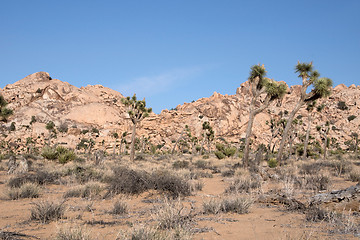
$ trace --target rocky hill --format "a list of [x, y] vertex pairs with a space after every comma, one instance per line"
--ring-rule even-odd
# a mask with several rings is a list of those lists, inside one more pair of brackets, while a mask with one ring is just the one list
[[[68, 128], [67, 132], [57, 132], [56, 137], [51, 139], [53, 144], [63, 144], [74, 149], [81, 139], [92, 139], [96, 141], [95, 148], [111, 151], [115, 143], [113, 133], [131, 132], [131, 123], [127, 115], [125, 107], [121, 102], [122, 94], [118, 92], [100, 85], [89, 86], [78, 88], [60, 80], [51, 78], [47, 72], [39, 72], [30, 75], [13, 84], [6, 85], [0, 92], [9, 103], [8, 107], [14, 110], [14, 114], [2, 128], [3, 133], [1, 137], [4, 143], [20, 151], [26, 148], [26, 139], [31, 137], [37, 146], [42, 146], [47, 140], [49, 133], [45, 126], [49, 121], [53, 121], [58, 129], [61, 125]], [[222, 95], [215, 92], [210, 98], [202, 98], [194, 102], [176, 106], [176, 110], [164, 110], [159, 114], [152, 114], [142, 122], [138, 132], [138, 137], [150, 137], [149, 141], [156, 145], [164, 145], [164, 149], [170, 149], [187, 124], [190, 128], [193, 136], [202, 137], [202, 125], [203, 121], [209, 121], [215, 132], [215, 139], [222, 138], [229, 142], [238, 143], [243, 138], [248, 119], [248, 108], [251, 96], [245, 81], [237, 90], [235, 95]], [[342, 84], [334, 88], [331, 97], [322, 101], [325, 105], [324, 111], [316, 114], [312, 127], [312, 133], [315, 138], [320, 140], [320, 136], [316, 130], [316, 126], [324, 126], [326, 121], [331, 121], [332, 127], [329, 136], [336, 139], [343, 148], [344, 142], [351, 139], [351, 132], [359, 132], [360, 118], [360, 86], [353, 85], [348, 87]], [[273, 103], [268, 109], [256, 116], [253, 131], [254, 144], [267, 143], [271, 137], [271, 132], [266, 122], [273, 118], [279, 118], [281, 113], [290, 112], [297, 100], [300, 86], [291, 86], [281, 102]], [[304, 106], [299, 113], [302, 117], [303, 124], [298, 126], [299, 134], [304, 134], [307, 126], [307, 112]], [[347, 109], [339, 109], [338, 104], [341, 100], [346, 103]], [[17, 130], [13, 131], [8, 130], [13, 121]], [[347, 120], [350, 115], [356, 116], [352, 121]], [[31, 121], [33, 117], [36, 121]]]

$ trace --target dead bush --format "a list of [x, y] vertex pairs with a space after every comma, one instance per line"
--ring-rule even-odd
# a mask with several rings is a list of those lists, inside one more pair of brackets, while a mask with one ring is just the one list
[[307, 189], [311, 189], [315, 191], [318, 191], [327, 190], [330, 188], [331, 184], [330, 177], [322, 174], [318, 174], [316, 175], [306, 175], [305, 178], [305, 186]]
[[194, 216], [191, 211], [191, 210], [185, 208], [182, 204], [180, 200], [181, 199], [178, 199], [174, 201], [167, 199], [165, 199], [163, 204], [161, 206], [157, 206], [154, 211], [153, 215], [153, 219], [157, 222], [157, 225], [159, 229], [175, 229], [181, 227], [181, 228], [186, 227], [188, 227]]
[[262, 184], [262, 181], [260, 177], [255, 175], [254, 175], [250, 177], [238, 177], [233, 180], [225, 191], [227, 193], [240, 193], [245, 192], [249, 193], [252, 190], [260, 188]]
[[91, 198], [99, 195], [102, 190], [102, 187], [97, 183], [87, 183], [86, 185], [80, 186], [75, 187], [69, 190], [64, 194], [64, 198], [75, 197], [87, 198]]
[[35, 173], [28, 173], [22, 174], [10, 179], [8, 183], [8, 186], [18, 188], [22, 185], [26, 183], [35, 183], [41, 185], [47, 184], [54, 183], [60, 178], [59, 174], [55, 173], [51, 173], [44, 171], [38, 171]]
[[156, 171], [152, 173], [152, 184], [154, 189], [167, 194], [174, 198], [176, 198], [180, 196], [187, 196], [191, 195], [191, 187], [189, 183], [186, 179], [176, 175], [175, 174], [168, 171]]
[[14, 200], [22, 198], [35, 198], [39, 197], [41, 189], [40, 188], [38, 184], [34, 183], [26, 183], [17, 188], [11, 188], [8, 192], [8, 197], [12, 200]]
[[57, 233], [55, 239], [58, 240], [89, 240], [93, 239], [90, 236], [90, 232], [81, 227], [67, 227], [63, 228], [60, 228]]
[[60, 202], [43, 201], [39, 201], [41, 202], [34, 203], [33, 202], [34, 206], [31, 210], [31, 215], [30, 219], [33, 220], [37, 220], [41, 222], [42, 223], [46, 223], [63, 218], [64, 216], [65, 210], [65, 206], [64, 201]]
[[108, 191], [107, 195], [112, 194], [117, 194], [121, 193], [130, 194], [139, 194], [151, 188], [152, 183], [150, 176], [147, 172], [143, 171], [136, 170], [130, 169], [122, 166], [114, 169], [113, 176], [109, 180], [109, 184]]
[[128, 207], [127, 203], [121, 200], [117, 200], [114, 204], [112, 210], [110, 212], [111, 214], [118, 215], [122, 215], [127, 213], [128, 211]]
[[250, 208], [253, 203], [252, 199], [247, 197], [233, 196], [228, 196], [221, 199], [212, 199], [206, 202], [203, 202], [203, 212], [206, 214], [213, 214], [226, 213], [231, 212], [241, 214], [248, 213]]

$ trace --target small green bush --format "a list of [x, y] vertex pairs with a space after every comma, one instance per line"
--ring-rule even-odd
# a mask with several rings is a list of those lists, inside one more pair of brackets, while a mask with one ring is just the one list
[[59, 155], [58, 159], [59, 163], [64, 164], [71, 161], [75, 160], [77, 158], [76, 154], [72, 151], [71, 152], [70, 150], [66, 152]]
[[57, 159], [58, 155], [58, 151], [57, 153], [56, 149], [46, 146], [42, 149], [42, 151], [41, 155], [45, 158], [49, 160], [53, 160]]
[[224, 153], [220, 151], [215, 151], [215, 156], [219, 159], [224, 159], [226, 157]]
[[357, 117], [354, 115], [352, 115], [348, 117], [348, 120], [349, 122], [355, 119]]
[[176, 161], [172, 164], [172, 165], [174, 169], [188, 168], [189, 166], [189, 161], [183, 160], [182, 161], [180, 160]]
[[277, 160], [274, 158], [272, 158], [268, 160], [268, 166], [271, 168], [275, 168], [278, 164]]

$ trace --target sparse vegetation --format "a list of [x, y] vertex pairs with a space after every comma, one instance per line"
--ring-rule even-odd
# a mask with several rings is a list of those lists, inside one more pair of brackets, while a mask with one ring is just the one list
[[60, 219], [64, 217], [65, 210], [65, 206], [64, 202], [39, 201], [40, 202], [35, 202], [33, 207], [31, 210], [31, 215], [30, 219], [39, 221], [42, 223], [47, 223]]

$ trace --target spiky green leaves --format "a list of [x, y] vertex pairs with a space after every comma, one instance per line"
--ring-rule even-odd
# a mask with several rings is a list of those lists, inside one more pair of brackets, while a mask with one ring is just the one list
[[251, 68], [249, 79], [250, 82], [253, 83], [255, 82], [256, 86], [256, 89], [262, 89], [265, 85], [267, 83], [267, 79], [265, 78], [266, 74], [266, 71], [264, 65], [263, 65], [257, 64], [259, 65], [253, 65]]
[[7, 104], [8, 104], [7, 102], [1, 94], [0, 97], [0, 121], [2, 121], [6, 122], [8, 117], [13, 114], [13, 111], [10, 109], [6, 108]]
[[332, 80], [328, 78], [318, 78], [320, 79], [315, 79], [317, 80], [313, 82], [314, 90], [313, 88], [314, 93], [320, 96], [321, 97], [326, 97], [330, 95], [331, 93], [331, 88], [333, 84]]
[[145, 99], [141, 100], [137, 100], [136, 94], [134, 94], [133, 97], [129, 98], [131, 97], [122, 98], [121, 100], [123, 104], [129, 108], [128, 114], [133, 122], [136, 121], [140, 121], [144, 118], [148, 116], [152, 111], [152, 108], [146, 108], [146, 104]]
[[282, 98], [285, 94], [287, 90], [287, 87], [285, 83], [282, 83], [274, 81], [275, 80], [268, 79], [266, 82], [265, 86], [267, 95], [269, 95], [272, 101], [273, 100]]
[[295, 72], [298, 73], [299, 73], [299, 77], [303, 77], [307, 78], [310, 77], [313, 71], [313, 67], [312, 62], [308, 63], [302, 63], [298, 62], [298, 63], [295, 67]]

